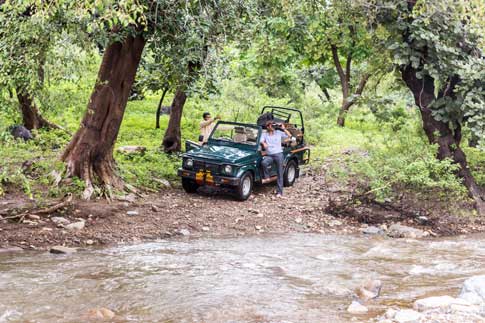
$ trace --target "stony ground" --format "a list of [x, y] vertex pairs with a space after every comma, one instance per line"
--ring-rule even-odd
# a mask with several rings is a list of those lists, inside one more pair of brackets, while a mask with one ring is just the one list
[[[110, 203], [106, 200], [88, 201], [75, 200], [68, 205], [51, 212], [36, 208], [32, 203], [20, 195], [8, 196], [0, 201], [0, 248], [45, 249], [53, 245], [62, 245], [76, 247], [165, 238], [182, 235], [193, 237], [204, 236], [245, 235], [269, 233], [304, 232], [347, 234], [356, 233], [383, 234], [413, 237], [446, 235], [484, 231], [485, 223], [482, 218], [471, 218], [440, 214], [424, 213], [420, 210], [386, 205], [350, 203], [350, 190], [327, 181], [323, 173], [317, 174], [308, 173], [298, 180], [293, 187], [285, 189], [285, 199], [277, 199], [274, 195], [275, 185], [257, 187], [248, 201], [242, 202], [236, 201], [224, 191], [203, 189], [197, 194], [187, 194], [181, 189], [167, 189], [159, 193], [137, 197], [130, 195]], [[395, 222], [404, 225], [404, 229], [390, 230]], [[53, 206], [63, 200], [55, 200], [48, 203]], [[407, 226], [420, 229], [414, 231]]]

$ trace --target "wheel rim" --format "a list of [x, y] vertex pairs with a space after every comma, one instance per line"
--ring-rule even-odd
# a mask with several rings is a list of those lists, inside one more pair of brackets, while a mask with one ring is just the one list
[[293, 182], [295, 178], [295, 174], [296, 172], [294, 164], [290, 164], [288, 169], [287, 172], [287, 178], [289, 183]]
[[251, 188], [251, 180], [249, 176], [247, 176], [243, 179], [242, 188], [242, 192], [244, 196], [249, 195]]

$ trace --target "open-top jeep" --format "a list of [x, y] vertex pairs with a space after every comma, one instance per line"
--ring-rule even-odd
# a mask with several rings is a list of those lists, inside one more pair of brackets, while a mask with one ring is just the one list
[[[182, 177], [182, 186], [187, 193], [194, 193], [201, 186], [208, 185], [232, 188], [238, 200], [245, 200], [250, 197], [254, 183], [261, 183], [263, 171], [261, 163], [265, 154], [261, 142], [262, 134], [265, 130], [265, 122], [272, 119], [274, 123], [284, 123], [286, 128], [292, 135], [291, 139], [283, 143], [284, 165], [284, 186], [291, 186], [299, 176], [300, 165], [308, 163], [311, 151], [305, 146], [303, 117], [300, 110], [289, 108], [265, 106], [262, 111], [257, 123], [253, 124], [219, 121], [213, 130], [206, 145], [201, 146], [189, 141], [186, 142], [186, 152], [183, 156], [182, 168], [178, 169], [178, 175]], [[272, 181], [276, 181], [276, 167], [273, 163], [270, 172]]]

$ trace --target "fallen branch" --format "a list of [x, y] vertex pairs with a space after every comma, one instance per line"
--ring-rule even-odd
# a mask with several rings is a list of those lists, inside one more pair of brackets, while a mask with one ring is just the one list
[[72, 194], [70, 194], [66, 197], [68, 198], [62, 202], [47, 208], [35, 212], [33, 213], [40, 214], [49, 214], [54, 212], [59, 209], [69, 205], [72, 203]]

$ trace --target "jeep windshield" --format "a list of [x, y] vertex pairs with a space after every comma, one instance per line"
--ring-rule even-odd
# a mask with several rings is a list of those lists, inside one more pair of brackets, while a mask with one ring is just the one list
[[251, 146], [256, 147], [259, 133], [259, 128], [256, 126], [240, 124], [234, 124], [230, 123], [218, 122], [210, 137], [209, 136], [209, 141], [217, 141], [217, 143], [242, 144]]

